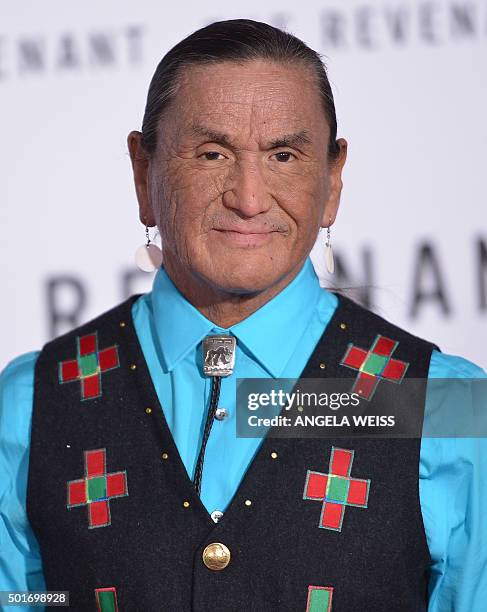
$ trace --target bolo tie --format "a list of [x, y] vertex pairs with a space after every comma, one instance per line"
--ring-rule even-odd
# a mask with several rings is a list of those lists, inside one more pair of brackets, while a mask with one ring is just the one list
[[209, 336], [203, 339], [202, 347], [203, 357], [203, 373], [207, 376], [211, 376], [211, 386], [210, 403], [205, 424], [201, 446], [196, 464], [195, 473], [193, 483], [197, 493], [200, 497], [204, 459], [206, 447], [217, 410], [220, 396], [221, 379], [232, 374], [234, 370], [236, 346], [236, 337], [221, 334]]

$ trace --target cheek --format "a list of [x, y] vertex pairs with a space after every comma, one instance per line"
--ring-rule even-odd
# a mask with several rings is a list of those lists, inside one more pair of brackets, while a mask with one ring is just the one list
[[222, 172], [216, 173], [203, 172], [194, 168], [191, 164], [182, 162], [176, 163], [171, 161], [153, 183], [153, 198], [159, 212], [160, 226], [168, 235], [183, 234], [189, 234], [196, 235], [205, 230], [207, 212], [212, 203], [221, 198], [224, 176]]
[[269, 188], [281, 210], [293, 221], [299, 239], [314, 232], [321, 219], [321, 211], [324, 206], [325, 197], [324, 192], [324, 177], [311, 168], [307, 168], [305, 172], [301, 169], [291, 172], [276, 174], [269, 180]]

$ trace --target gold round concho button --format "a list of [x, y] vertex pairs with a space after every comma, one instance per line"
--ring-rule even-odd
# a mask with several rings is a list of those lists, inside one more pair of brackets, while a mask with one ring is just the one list
[[221, 543], [211, 543], [205, 547], [202, 556], [203, 562], [209, 569], [217, 571], [222, 570], [228, 566], [231, 556], [230, 551], [227, 546]]

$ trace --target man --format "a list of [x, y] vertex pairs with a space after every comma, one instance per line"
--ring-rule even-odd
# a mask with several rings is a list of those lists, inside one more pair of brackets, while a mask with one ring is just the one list
[[[411, 335], [337, 294], [321, 289], [308, 255], [321, 227], [332, 226], [338, 210], [347, 142], [336, 138], [336, 120], [332, 93], [320, 57], [295, 37], [270, 26], [245, 19], [214, 23], [184, 39], [163, 58], [152, 79], [141, 133], [131, 131], [128, 142], [142, 224], [160, 228], [164, 264], [157, 272], [151, 294], [133, 297], [107, 313], [9, 364], [2, 376], [1, 588], [8, 590], [69, 590], [71, 607], [77, 610], [262, 611], [481, 611], [487, 598], [486, 443], [473, 439], [273, 439], [237, 438], [235, 434], [235, 378], [343, 377], [378, 384], [380, 373], [357, 377], [350, 347], [381, 362], [382, 379], [386, 368], [401, 368], [394, 390], [395, 398], [408, 400], [412, 416], [425, 419], [426, 378], [483, 377], [482, 370], [466, 360], [441, 353], [434, 345]], [[202, 352], [220, 334], [226, 348], [236, 341], [235, 363], [228, 376], [211, 379]], [[402, 377], [424, 379], [420, 389], [409, 396]], [[373, 392], [379, 398], [389, 382], [384, 379]]]

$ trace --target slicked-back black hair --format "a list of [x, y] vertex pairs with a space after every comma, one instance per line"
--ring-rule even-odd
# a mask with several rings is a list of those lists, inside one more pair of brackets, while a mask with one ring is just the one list
[[177, 89], [178, 79], [184, 67], [196, 64], [207, 64], [228, 61], [238, 62], [261, 59], [266, 59], [284, 63], [301, 63], [314, 71], [321, 96], [323, 108], [330, 128], [328, 154], [331, 159], [337, 158], [339, 148], [336, 142], [337, 128], [336, 115], [333, 96], [325, 66], [320, 55], [295, 36], [268, 24], [247, 19], [235, 19], [215, 22], [194, 32], [176, 45], [165, 55], [158, 65], [150, 83], [142, 128], [142, 145], [148, 154], [154, 153], [157, 146], [157, 130], [160, 117], [173, 99]]

